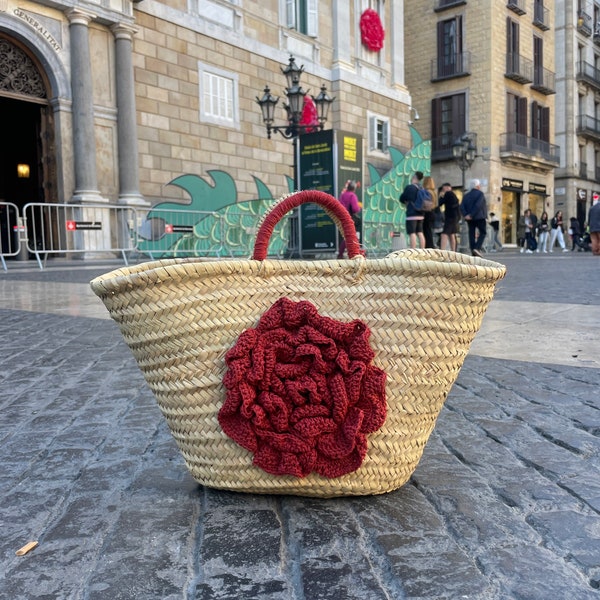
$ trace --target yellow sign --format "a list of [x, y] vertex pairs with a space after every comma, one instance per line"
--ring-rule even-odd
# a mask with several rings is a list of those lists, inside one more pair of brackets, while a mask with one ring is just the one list
[[353, 137], [345, 136], [343, 138], [343, 156], [345, 161], [356, 162], [357, 158], [357, 138]]

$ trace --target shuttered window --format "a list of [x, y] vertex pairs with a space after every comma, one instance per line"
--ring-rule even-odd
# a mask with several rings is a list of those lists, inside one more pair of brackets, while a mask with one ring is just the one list
[[311, 36], [316, 37], [318, 33], [318, 0], [286, 0], [286, 21], [289, 28], [294, 29], [301, 33]]
[[432, 151], [439, 151], [451, 149], [452, 145], [462, 134], [466, 132], [466, 95], [462, 93], [432, 99]]
[[386, 152], [388, 149], [390, 141], [390, 133], [389, 120], [385, 118], [375, 115], [370, 115], [369, 118], [368, 127], [369, 151], [377, 151]]
[[527, 98], [523, 97], [519, 97], [511, 93], [507, 93], [507, 98], [506, 119], [507, 117], [506, 129], [508, 133], [515, 133], [527, 136]]

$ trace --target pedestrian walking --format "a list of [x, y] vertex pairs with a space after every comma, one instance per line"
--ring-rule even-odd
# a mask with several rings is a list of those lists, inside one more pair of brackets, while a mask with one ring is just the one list
[[590, 233], [592, 253], [597, 256], [600, 256], [600, 201], [597, 200], [592, 206], [589, 211], [588, 221], [588, 225]]
[[558, 210], [551, 221], [550, 244], [549, 252], [552, 253], [557, 240], [563, 252], [569, 252], [565, 245], [564, 237], [563, 232], [563, 218], [562, 211]]
[[535, 252], [547, 253], [547, 245], [549, 233], [549, 228], [548, 215], [545, 210], [542, 214], [538, 223], [538, 246]]
[[441, 236], [440, 248], [443, 250], [450, 250], [455, 252], [457, 247], [457, 242], [456, 235], [458, 231], [460, 217], [459, 204], [459, 200], [453, 191], [450, 183], [444, 183], [441, 187], [439, 202], [439, 207], [444, 207], [444, 224]]
[[531, 254], [535, 250], [536, 244], [534, 234], [534, 224], [531, 213], [531, 209], [526, 209], [523, 214], [522, 221], [524, 233], [523, 243], [520, 251], [521, 253], [525, 252]]
[[460, 206], [460, 210], [468, 224], [469, 238], [469, 244], [472, 255], [482, 257], [481, 249], [483, 245], [486, 235], [487, 204], [484, 194], [480, 191], [481, 184], [478, 179], [472, 179], [469, 184], [469, 190], [465, 195]]
[[578, 249], [578, 251], [582, 251], [583, 249], [581, 228], [579, 222], [576, 217], [571, 217], [570, 222], [570, 226], [568, 232], [571, 237], [572, 246], [571, 251], [574, 251], [576, 246]]
[[499, 237], [500, 222], [498, 216], [493, 212], [491, 212], [489, 221], [492, 232], [491, 252], [499, 251], [503, 251], [503, 247]]
[[[355, 222], [356, 224], [356, 219], [361, 210], [357, 195], [355, 194], [356, 185], [354, 181], [348, 180], [340, 197], [340, 202], [348, 212]], [[342, 235], [340, 237], [339, 244], [338, 259], [342, 259], [346, 248], [346, 242]]]
[[[424, 216], [423, 223], [423, 233], [425, 240], [425, 248], [435, 248], [433, 232], [435, 217], [434, 210], [427, 211], [424, 211], [423, 216]], [[434, 180], [431, 176], [425, 176], [423, 179], [422, 187], [430, 193], [433, 204], [433, 209], [437, 208], [437, 200], [438, 196]]]
[[406, 206], [406, 231], [409, 236], [409, 242], [410, 248], [416, 248], [418, 238], [421, 249], [425, 247], [425, 240], [423, 232], [424, 213], [415, 207], [418, 193], [421, 188], [421, 183], [423, 179], [423, 173], [417, 170], [414, 174], [409, 185], [405, 187], [400, 197], [399, 201]]

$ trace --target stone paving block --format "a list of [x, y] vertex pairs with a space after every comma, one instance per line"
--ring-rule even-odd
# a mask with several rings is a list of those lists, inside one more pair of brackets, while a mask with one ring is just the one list
[[408, 484], [398, 491], [376, 498], [356, 501], [358, 518], [366, 534], [371, 540], [372, 564], [380, 566], [379, 579], [385, 583], [389, 598], [483, 598], [492, 593], [494, 587], [481, 573], [472, 557], [462, 550], [458, 541], [447, 528], [443, 516], [414, 485]]
[[203, 514], [201, 531], [199, 531], [197, 571], [195, 581], [190, 585], [195, 598], [225, 599], [234, 597], [242, 599], [265, 597], [281, 598], [292, 597], [291, 588], [293, 580], [287, 566], [282, 563], [282, 533], [280, 527], [280, 519], [275, 510], [266, 508], [254, 509], [249, 505], [243, 509], [207, 506], [207, 511]]
[[600, 525], [596, 514], [588, 511], [586, 515], [573, 510], [564, 510], [563, 509], [534, 514], [527, 518], [528, 523], [543, 535], [549, 548], [576, 563], [586, 572], [593, 568], [600, 567], [598, 559], [600, 555]]
[[558, 562], [552, 552], [539, 545], [529, 545], [524, 543], [508, 546], [491, 548], [479, 557], [479, 562], [485, 574], [494, 573], [500, 583], [500, 593], [494, 597], [510, 599], [529, 600], [563, 599], [592, 600], [597, 599], [597, 593], [582, 574], [566, 562]]

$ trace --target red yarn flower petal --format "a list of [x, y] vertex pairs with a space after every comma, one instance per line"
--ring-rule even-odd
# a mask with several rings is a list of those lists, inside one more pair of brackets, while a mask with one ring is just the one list
[[371, 364], [375, 355], [368, 342], [369, 328], [359, 320], [344, 323], [319, 315], [315, 306], [306, 301], [296, 302], [281, 297], [261, 318], [256, 328], [243, 332], [225, 358], [228, 369], [223, 381], [228, 394], [218, 416], [223, 431], [239, 444], [254, 454], [253, 463], [271, 474], [304, 477], [312, 471], [331, 479], [359, 469], [367, 451], [367, 435], [382, 427], [386, 417], [385, 372]]

